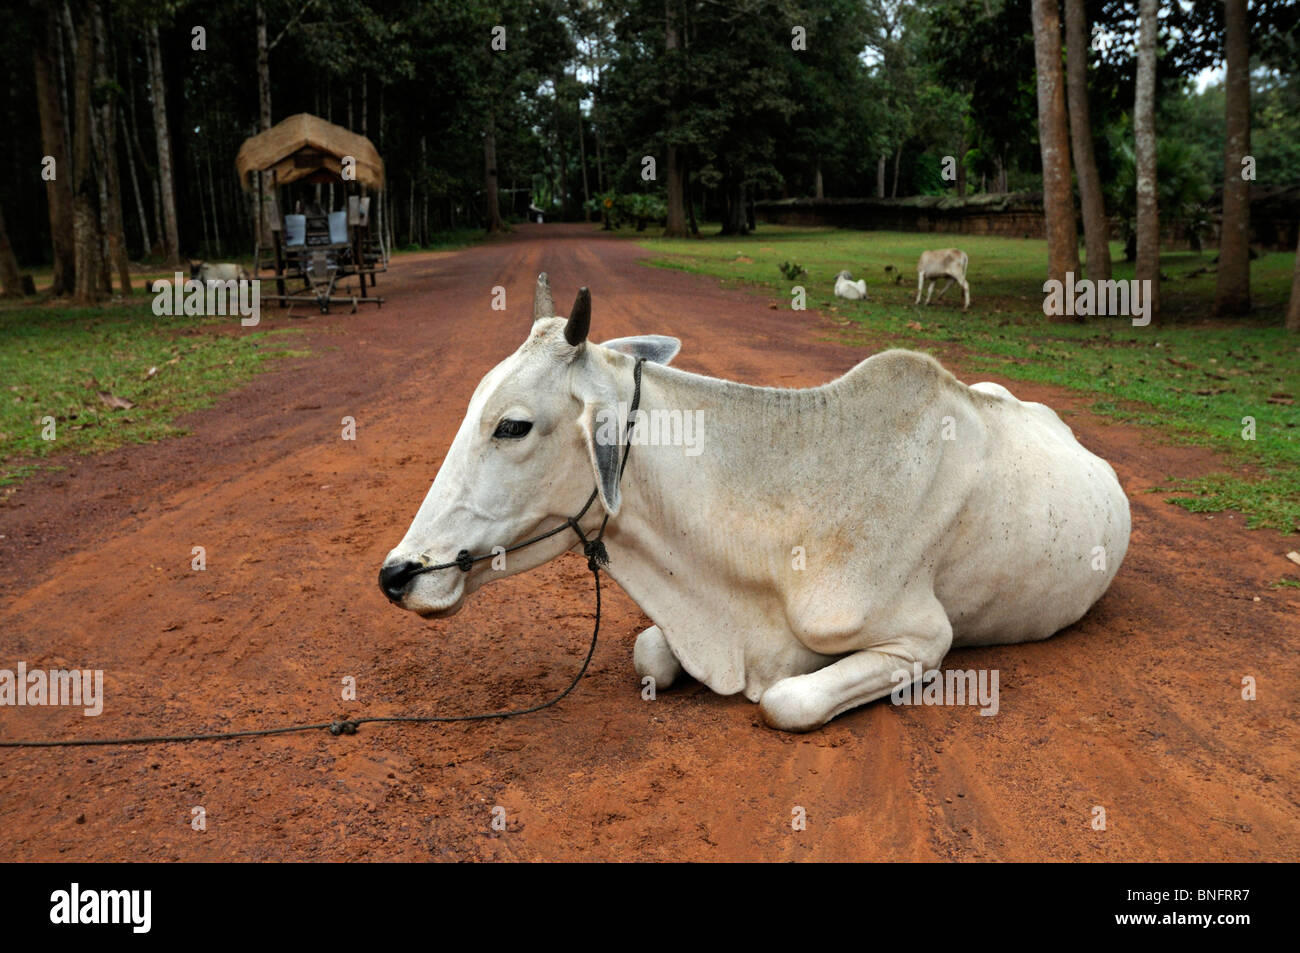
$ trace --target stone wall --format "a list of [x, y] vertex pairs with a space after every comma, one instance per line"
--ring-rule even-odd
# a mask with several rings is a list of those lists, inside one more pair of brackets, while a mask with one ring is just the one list
[[[949, 196], [921, 196], [897, 199], [867, 198], [788, 199], [758, 201], [755, 206], [758, 221], [781, 225], [828, 226], [847, 228], [1037, 238], [1044, 238], [1044, 220], [1041, 193], [979, 194], [962, 199]], [[1252, 190], [1251, 212], [1252, 244], [1262, 249], [1295, 250], [1300, 219], [1300, 187], [1281, 188], [1258, 186]], [[1161, 245], [1167, 249], [1184, 249], [1189, 246], [1183, 222], [1166, 219], [1161, 221]], [[1217, 207], [1211, 214], [1214, 230], [1205, 240], [1205, 248], [1217, 247], [1219, 214]], [[1118, 240], [1121, 236], [1117, 225], [1112, 219], [1111, 238]]]

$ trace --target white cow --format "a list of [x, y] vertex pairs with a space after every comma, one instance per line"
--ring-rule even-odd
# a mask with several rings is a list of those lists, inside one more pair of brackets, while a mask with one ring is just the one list
[[940, 301], [954, 281], [964, 289], [964, 308], [968, 308], [970, 301], [970, 290], [966, 278], [968, 259], [967, 253], [955, 248], [923, 251], [918, 261], [918, 291], [915, 304], [919, 306], [924, 283], [929, 280], [929, 291], [926, 297], [927, 306], [933, 294], [935, 282], [942, 277], [948, 279], [939, 294]]
[[191, 277], [205, 284], [209, 280], [224, 281], [248, 279], [250, 275], [243, 267], [235, 263], [221, 263], [195, 262], [191, 261]]
[[845, 270], [837, 273], [834, 289], [834, 295], [851, 300], [858, 300], [867, 298], [867, 293], [865, 280], [861, 279], [853, 282], [850, 271]]
[[[1051, 408], [1021, 401], [997, 384], [964, 385], [929, 356], [897, 349], [874, 355], [829, 384], [801, 390], [754, 387], [669, 368], [680, 342], [659, 335], [587, 342], [589, 315], [557, 319], [542, 275], [533, 329], [521, 347], [484, 377], [422, 505], [401, 543], [388, 554], [379, 577], [390, 600], [429, 619], [453, 615], [482, 584], [538, 566], [577, 546], [577, 535], [567, 531], [510, 554], [500, 571], [485, 559], [471, 568], [419, 573], [422, 567], [525, 540], [577, 513], [596, 487], [599, 500], [579, 523], [590, 536], [608, 513], [609, 573], [654, 622], [635, 641], [634, 669], [666, 689], [684, 670], [720, 694], [740, 693], [758, 703], [769, 726], [792, 731], [812, 730], [840, 713], [889, 694], [915, 662], [934, 670], [951, 648], [1042, 640], [1082, 617], [1108, 587], [1126, 553], [1130, 529], [1128, 501], [1110, 465], [1081, 446]], [[700, 412], [706, 425], [696, 455], [634, 429], [626, 472], [619, 481], [620, 423], [603, 439], [606, 425], [624, 415], [633, 394], [635, 357], [644, 357], [640, 407], [648, 412]]]

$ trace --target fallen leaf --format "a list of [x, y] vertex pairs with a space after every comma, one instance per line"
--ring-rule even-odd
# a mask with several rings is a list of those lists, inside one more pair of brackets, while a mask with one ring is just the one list
[[147, 380], [151, 378], [157, 374], [158, 370], [158, 366], [151, 366], [145, 374], [143, 379]]
[[1300, 565], [1300, 552], [1295, 551], [1291, 551], [1286, 554], [1286, 558], [1299, 565]]
[[127, 410], [131, 409], [135, 406], [134, 402], [106, 391], [99, 391], [98, 396], [101, 402], [111, 409], [120, 409]]

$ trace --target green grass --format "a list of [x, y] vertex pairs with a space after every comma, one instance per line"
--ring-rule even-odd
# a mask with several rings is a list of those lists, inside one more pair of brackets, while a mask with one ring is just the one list
[[[158, 317], [151, 310], [153, 296], [138, 288], [130, 300], [91, 308], [22, 304], [0, 311], [0, 485], [15, 484], [48, 465], [48, 458], [70, 452], [94, 452], [184, 433], [174, 422], [179, 415], [211, 405], [219, 395], [240, 385], [276, 358], [306, 353], [289, 350], [285, 336], [299, 332], [240, 329], [237, 317]], [[99, 390], [133, 401], [132, 409], [112, 409], [100, 401]], [[54, 440], [43, 439], [44, 419], [54, 417]]]
[[[1084, 324], [1050, 322], [1042, 312], [1046, 250], [1044, 241], [975, 236], [766, 227], [745, 238], [639, 239], [655, 255], [651, 264], [719, 277], [790, 301], [793, 284], [807, 288], [807, 305], [848, 319], [874, 341], [931, 352], [957, 347], [971, 369], [1095, 394], [1091, 410], [1112, 418], [1157, 429], [1173, 440], [1221, 450], [1226, 470], [1195, 479], [1170, 478], [1171, 501], [1194, 511], [1240, 510], [1250, 526], [1300, 532], [1300, 352], [1300, 342], [1281, 327], [1294, 267], [1294, 253], [1267, 253], [1252, 263], [1252, 293], [1257, 310], [1250, 320], [1207, 322], [1214, 295], [1214, 272], [1188, 277], [1191, 271], [1212, 267], [1213, 253], [1172, 252], [1162, 256], [1162, 326], [1134, 327], [1127, 317], [1092, 318]], [[915, 308], [916, 259], [924, 248], [957, 245], [970, 255], [971, 309], [962, 313], [960, 291], [955, 285], [937, 306]], [[834, 275], [843, 268], [868, 282], [868, 301], [852, 302], [832, 297]], [[1131, 279], [1134, 274], [1117, 243], [1112, 249], [1115, 279]], [[808, 272], [793, 283], [782, 277], [778, 265], [788, 261], [802, 265]], [[1255, 440], [1243, 440], [1244, 417], [1255, 418]]]
[[487, 237], [483, 228], [461, 228], [431, 233], [427, 242], [423, 244], [399, 244], [394, 247], [394, 258], [403, 254], [424, 251], [445, 251], [461, 249], [484, 241]]

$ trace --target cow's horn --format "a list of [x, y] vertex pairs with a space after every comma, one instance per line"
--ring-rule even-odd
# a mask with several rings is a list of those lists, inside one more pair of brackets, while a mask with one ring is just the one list
[[590, 328], [591, 308], [591, 301], [589, 289], [585, 286], [579, 289], [571, 314], [565, 327], [565, 339], [572, 346], [577, 346], [586, 340]]
[[542, 272], [538, 275], [535, 293], [534, 314], [534, 321], [555, 316], [555, 311], [547, 273]]

